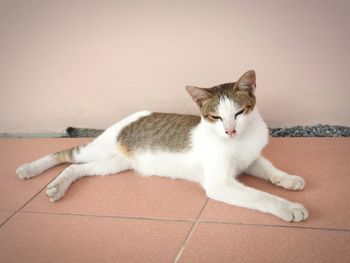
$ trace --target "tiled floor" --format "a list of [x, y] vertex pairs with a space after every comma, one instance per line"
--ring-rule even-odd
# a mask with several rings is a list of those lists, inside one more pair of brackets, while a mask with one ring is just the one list
[[31, 161], [43, 155], [89, 141], [91, 139], [0, 139], [0, 161], [1, 167], [0, 180], [0, 262], [175, 262], [350, 262], [350, 138], [273, 138], [264, 151], [264, 155], [280, 168], [294, 174], [302, 175], [308, 184], [302, 192], [291, 192], [245, 175], [241, 177], [241, 181], [248, 185], [304, 204], [309, 210], [310, 216], [307, 221], [300, 223], [286, 223], [270, 215], [242, 208], [234, 207], [207, 199], [202, 189], [194, 183], [155, 177], [143, 178], [128, 172], [113, 176], [84, 178], [73, 184], [63, 199], [55, 203], [50, 203], [44, 192], [45, 187], [65, 166], [57, 167], [31, 180], [24, 181], [17, 179], [14, 171], [18, 165]]

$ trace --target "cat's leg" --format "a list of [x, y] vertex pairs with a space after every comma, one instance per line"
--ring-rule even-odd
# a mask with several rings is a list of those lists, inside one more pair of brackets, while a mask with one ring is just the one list
[[228, 182], [219, 182], [219, 181], [208, 183], [204, 187], [209, 198], [229, 204], [252, 209], [272, 214], [286, 221], [300, 222], [308, 217], [308, 211], [302, 204], [291, 202], [282, 198], [245, 186], [237, 181], [233, 180]]
[[40, 174], [45, 171], [53, 167], [62, 163], [58, 158], [58, 157], [53, 154], [51, 154], [34, 161], [30, 163], [26, 163], [20, 166], [16, 169], [16, 173], [20, 179], [29, 179], [35, 176]]
[[260, 156], [256, 161], [247, 168], [245, 172], [256, 177], [261, 178], [274, 184], [285, 188], [291, 190], [301, 190], [305, 187], [305, 182], [303, 178], [299, 176], [295, 175], [290, 175], [276, 168], [271, 162], [264, 158], [265, 157]]
[[65, 163], [85, 163], [95, 161], [102, 159], [108, 158], [112, 156], [116, 153], [116, 145], [115, 141], [116, 135], [108, 130], [105, 132], [90, 143], [86, 145], [82, 145], [61, 151], [46, 156], [34, 161], [30, 163], [24, 164], [17, 168], [16, 173], [20, 179], [28, 179], [40, 174], [49, 169], [55, 166]]
[[84, 164], [73, 164], [69, 166], [58, 175], [47, 187], [46, 193], [52, 202], [56, 201], [62, 198], [69, 187], [73, 182], [80, 178], [84, 176], [95, 176], [99, 175], [101, 176], [106, 175], [113, 174], [130, 169], [131, 167], [128, 161], [118, 156], [110, 158], [96, 161]]

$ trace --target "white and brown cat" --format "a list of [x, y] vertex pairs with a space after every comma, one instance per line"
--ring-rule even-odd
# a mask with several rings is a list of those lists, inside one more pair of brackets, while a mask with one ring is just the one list
[[54, 166], [64, 163], [72, 163], [57, 176], [47, 187], [47, 194], [52, 202], [62, 198], [69, 187], [74, 181], [84, 176], [103, 175], [115, 174], [126, 170], [133, 169], [142, 175], [147, 176], [155, 175], [173, 178], [185, 179], [197, 182], [203, 187], [208, 197], [229, 204], [254, 209], [275, 215], [286, 221], [300, 222], [308, 217], [308, 211], [304, 206], [246, 186], [236, 180], [237, 176], [243, 172], [291, 190], [300, 190], [304, 188], [305, 183], [302, 177], [288, 174], [274, 167], [268, 160], [261, 156], [261, 152], [268, 140], [268, 129], [261, 117], [255, 104], [256, 74], [252, 70], [245, 73], [237, 82], [218, 85], [211, 88], [202, 88], [187, 86], [187, 90], [199, 108], [201, 116], [160, 113], [145, 111], [135, 113], [113, 125], [89, 144], [58, 152], [44, 157], [31, 163], [20, 166], [16, 172], [21, 179], [28, 179], [37, 175]]

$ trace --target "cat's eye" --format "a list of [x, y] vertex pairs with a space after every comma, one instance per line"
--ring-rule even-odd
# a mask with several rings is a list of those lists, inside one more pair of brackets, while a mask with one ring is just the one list
[[236, 119], [238, 115], [242, 114], [244, 111], [244, 109], [241, 110], [235, 114], [235, 119]]
[[219, 116], [213, 115], [209, 115], [208, 117], [213, 120], [221, 120], [223, 119]]

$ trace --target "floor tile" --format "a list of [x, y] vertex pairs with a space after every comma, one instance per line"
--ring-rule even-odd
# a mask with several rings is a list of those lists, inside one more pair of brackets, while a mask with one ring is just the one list
[[350, 176], [350, 139], [346, 138], [272, 138], [264, 151], [264, 155], [274, 163], [279, 168], [291, 174], [295, 174], [303, 176], [306, 181], [306, 186], [304, 190], [299, 192], [290, 191], [280, 188], [258, 179], [247, 176], [242, 176], [241, 181], [247, 185], [285, 198], [296, 202], [303, 203], [308, 209], [310, 214], [309, 219], [304, 222], [298, 223], [287, 223], [271, 215], [247, 209], [232, 206], [210, 200], [203, 212], [201, 220], [233, 222], [240, 223], [286, 225], [309, 227], [322, 227], [327, 228], [350, 229], [350, 200], [349, 196]]
[[0, 229], [0, 262], [4, 263], [17, 262], [49, 262], [53, 263], [58, 262], [139, 262], [173, 262], [185, 239], [193, 223], [149, 220], [130, 220], [111, 218], [32, 213], [19, 213]]
[[20, 165], [34, 160], [50, 153], [72, 146], [90, 141], [92, 139], [54, 139], [0, 139], [0, 157], [1, 169], [0, 178], [1, 182], [0, 201], [0, 209], [7, 210], [17, 210], [29, 200], [53, 178], [63, 167], [57, 167], [40, 176], [36, 177], [35, 180], [20, 180], [15, 173], [16, 168]]
[[290, 262], [307, 263], [311, 262], [326, 263], [331, 262], [344, 263], [349, 262], [350, 256], [350, 232], [306, 229], [283, 227], [271, 227], [253, 226], [229, 224], [200, 223], [196, 228], [191, 236], [191, 240], [186, 247], [179, 262], [189, 262], [193, 263], [198, 262], [202, 263], [209, 262], [257, 262], [261, 263], [280, 262], [288, 263]]
[[196, 184], [191, 182], [157, 177], [142, 177], [137, 175], [133, 172], [125, 172], [116, 175], [100, 177], [93, 177], [83, 178], [75, 182], [68, 190], [65, 196], [59, 202], [51, 203], [44, 192], [41, 193], [24, 208], [25, 211], [39, 211], [101, 215], [127, 216], [136, 217], [145, 217], [168, 218], [193, 220], [197, 218], [207, 199], [203, 190]]
[[6, 221], [14, 212], [6, 211], [0, 211], [0, 225]]

